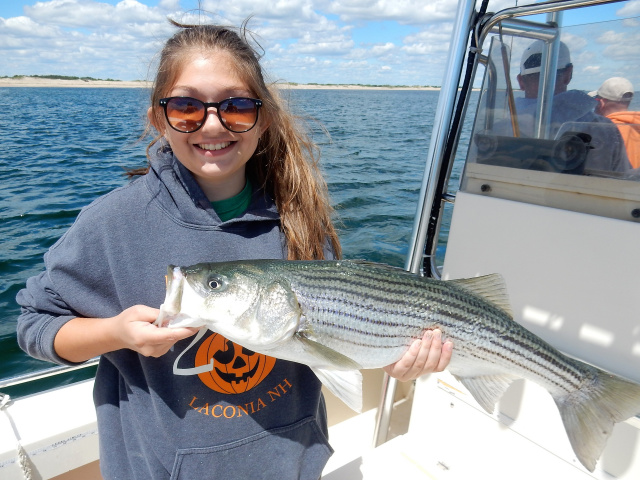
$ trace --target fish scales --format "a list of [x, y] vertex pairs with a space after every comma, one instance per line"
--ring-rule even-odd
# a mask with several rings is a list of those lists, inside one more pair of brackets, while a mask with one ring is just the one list
[[[365, 368], [379, 367], [398, 358], [413, 340], [421, 337], [427, 328], [439, 328], [452, 339], [463, 357], [467, 346], [475, 360], [490, 362], [500, 359], [510, 358], [521, 374], [530, 378], [543, 372], [554, 374], [555, 378], [544, 378], [550, 387], [567, 391], [564, 385], [569, 381], [574, 388], [580, 374], [572, 364], [545, 353], [548, 345], [535, 336], [523, 336], [521, 329], [514, 331], [514, 322], [502, 310], [454, 285], [423, 278], [386, 268], [376, 269], [361, 268], [359, 264], [350, 264], [346, 274], [343, 262], [328, 265], [320, 272], [293, 264], [288, 272], [290, 281], [307, 320], [312, 323], [315, 336], [354, 347], [351, 353]], [[387, 354], [374, 353], [366, 348], [387, 348]], [[351, 310], [345, 309], [350, 303], [355, 305]], [[370, 365], [372, 356], [378, 361]], [[541, 356], [530, 356], [535, 351]], [[358, 319], [362, 325], [356, 328]]]
[[[447, 281], [423, 278], [389, 266], [355, 261], [301, 261], [257, 260], [193, 265], [189, 267], [168, 267], [167, 294], [155, 324], [162, 326], [206, 326], [236, 343], [260, 353], [308, 365], [328, 388], [355, 410], [361, 409], [361, 376], [357, 369], [382, 367], [399, 359], [415, 339], [421, 338], [427, 329], [438, 329], [455, 344], [448, 369], [465, 386], [481, 407], [490, 413], [511, 382], [519, 378], [531, 380], [549, 391], [557, 405], [570, 442], [578, 460], [592, 472], [615, 424], [640, 413], [640, 385], [626, 380], [566, 356], [513, 320], [502, 280], [495, 276]], [[181, 372], [175, 364], [173, 372]]]
[[[393, 349], [404, 351], [413, 339], [421, 338], [426, 329], [441, 328], [457, 345], [462, 340], [471, 347], [473, 359], [490, 361], [492, 357], [522, 359], [517, 365], [530, 376], [539, 374], [541, 370], [549, 369], [559, 378], [547, 380], [557, 388], [564, 390], [567, 380], [576, 388], [578, 375], [575, 365], [544, 353], [547, 345], [535, 336], [521, 340], [521, 333], [512, 331], [513, 321], [503, 311], [481, 299], [469, 298], [469, 292], [454, 290], [452, 286], [407, 274], [385, 275], [382, 281], [380, 272], [358, 271], [358, 275], [338, 275], [339, 266], [325, 269], [319, 274], [302, 269], [293, 269], [290, 281], [310, 328], [318, 336], [330, 337], [334, 342], [350, 344], [355, 347], [391, 349], [388, 355], [375, 357], [386, 361], [398, 355]], [[493, 342], [491, 348], [485, 347], [485, 343], [496, 337], [502, 339], [500, 344]], [[385, 363], [370, 365], [360, 356], [364, 368], [380, 367]], [[529, 357], [532, 352], [540, 353], [541, 357]], [[370, 355], [364, 349], [361, 354], [368, 359]]]
[[351, 276], [338, 276], [326, 271], [319, 279], [301, 272], [299, 277], [295, 273], [291, 281], [291, 288], [295, 293], [302, 310], [306, 324], [301, 327], [305, 330], [309, 329], [313, 333], [313, 337], [330, 337], [331, 341], [349, 344], [361, 363], [367, 364], [363, 357], [368, 357], [371, 348], [381, 349], [389, 349], [382, 358], [392, 361], [408, 346], [408, 339], [421, 337], [425, 329], [424, 308], [416, 309], [416, 302], [402, 304], [399, 286], [406, 292], [407, 287], [411, 285], [406, 282], [381, 282], [374, 277], [368, 278], [355, 278]]

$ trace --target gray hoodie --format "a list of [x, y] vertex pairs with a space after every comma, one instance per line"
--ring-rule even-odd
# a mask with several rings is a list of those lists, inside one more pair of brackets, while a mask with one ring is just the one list
[[[266, 357], [242, 348], [209, 331], [198, 343], [190, 347], [193, 338], [184, 339], [160, 358], [148, 358], [126, 349], [102, 355], [93, 388], [99, 428], [101, 468], [104, 479], [245, 479], [249, 478], [318, 479], [332, 451], [327, 442], [326, 414], [318, 380], [307, 366]], [[142, 304], [158, 308], [164, 299], [166, 266], [239, 259], [286, 258], [286, 247], [275, 205], [261, 190], [254, 190], [250, 208], [240, 217], [222, 223], [199, 186], [165, 145], [155, 152], [150, 173], [100, 198], [82, 210], [72, 227], [45, 253], [45, 272], [29, 279], [16, 298], [23, 311], [18, 320], [18, 344], [33, 357], [58, 363], [67, 363], [54, 352], [53, 341], [60, 327], [74, 317], [100, 318], [114, 316], [133, 305]], [[174, 361], [184, 352], [177, 365], [182, 371], [209, 363], [212, 357], [219, 368], [202, 374], [173, 375]]]

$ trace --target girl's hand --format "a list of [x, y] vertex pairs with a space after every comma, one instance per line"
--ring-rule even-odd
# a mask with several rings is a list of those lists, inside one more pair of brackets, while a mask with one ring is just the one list
[[159, 357], [165, 354], [178, 341], [193, 335], [198, 332], [199, 328], [162, 328], [153, 324], [159, 314], [159, 310], [142, 305], [135, 305], [125, 310], [113, 319], [119, 326], [119, 338], [124, 346], [145, 356]]
[[443, 345], [441, 331], [437, 329], [427, 331], [421, 340], [416, 340], [402, 358], [395, 363], [384, 368], [384, 372], [397, 379], [403, 381], [413, 380], [425, 374], [443, 371], [447, 366], [451, 358], [453, 346], [452, 341], [446, 341]]
[[164, 354], [178, 341], [193, 335], [200, 329], [196, 328], [161, 328], [153, 324], [159, 314], [159, 310], [142, 305], [136, 305], [126, 309], [118, 315], [108, 318], [74, 318], [61, 327], [56, 336], [54, 342], [55, 351], [61, 358], [74, 363], [80, 363], [105, 353], [127, 348], [146, 356], [158, 357]]

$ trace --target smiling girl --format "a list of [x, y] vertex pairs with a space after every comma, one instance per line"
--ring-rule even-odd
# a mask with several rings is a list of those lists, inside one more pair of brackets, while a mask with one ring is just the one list
[[[192, 346], [193, 329], [162, 329], [153, 325], [165, 292], [164, 277], [168, 264], [187, 265], [203, 262], [272, 258], [296, 260], [339, 258], [340, 249], [326, 187], [317, 165], [317, 149], [300, 128], [297, 119], [284, 108], [275, 87], [266, 85], [258, 57], [241, 31], [212, 25], [178, 26], [180, 30], [168, 40], [162, 52], [148, 112], [149, 123], [159, 134], [148, 147], [149, 165], [136, 180], [100, 198], [82, 210], [74, 224], [45, 256], [46, 271], [30, 279], [17, 297], [22, 309], [18, 327], [19, 345], [34, 357], [63, 364], [76, 364], [101, 355], [94, 391], [99, 430], [101, 471], [105, 479], [226, 478], [318, 479], [332, 451], [327, 441], [327, 422], [320, 382], [306, 366], [256, 354], [211, 332]], [[385, 370], [404, 381], [446, 367], [451, 355], [451, 344], [442, 345], [438, 332], [414, 343], [403, 358]]]

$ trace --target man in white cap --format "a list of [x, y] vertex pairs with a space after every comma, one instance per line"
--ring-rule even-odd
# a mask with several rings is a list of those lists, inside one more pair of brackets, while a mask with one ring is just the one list
[[[554, 94], [549, 122], [550, 139], [558, 137], [567, 131], [576, 131], [588, 134], [591, 138], [586, 167], [592, 170], [625, 172], [631, 168], [623, 141], [618, 131], [609, 119], [595, 113], [596, 100], [583, 91], [567, 89], [573, 77], [573, 66], [568, 48], [564, 42], [559, 43]], [[521, 57], [520, 73], [517, 77], [518, 82], [525, 95], [515, 99], [518, 123], [521, 136], [533, 137], [535, 133], [534, 124], [538, 100], [538, 88], [540, 79], [543, 50], [547, 46], [542, 40], [536, 40], [526, 48]]]
[[598, 101], [595, 112], [608, 118], [618, 126], [626, 147], [628, 156], [630, 163], [633, 168], [640, 168], [640, 112], [634, 111], [629, 111], [629, 107], [634, 95], [634, 91], [633, 86], [630, 81], [622, 77], [613, 77], [604, 81], [597, 91], [588, 93]]
[[[520, 87], [525, 93], [525, 99], [536, 99], [538, 95], [538, 91], [544, 42], [539, 40], [534, 42], [523, 52], [520, 67], [520, 73], [517, 78]], [[572, 78], [573, 72], [573, 65], [571, 61], [569, 49], [564, 42], [560, 42], [559, 47], [554, 95], [565, 92]]]

